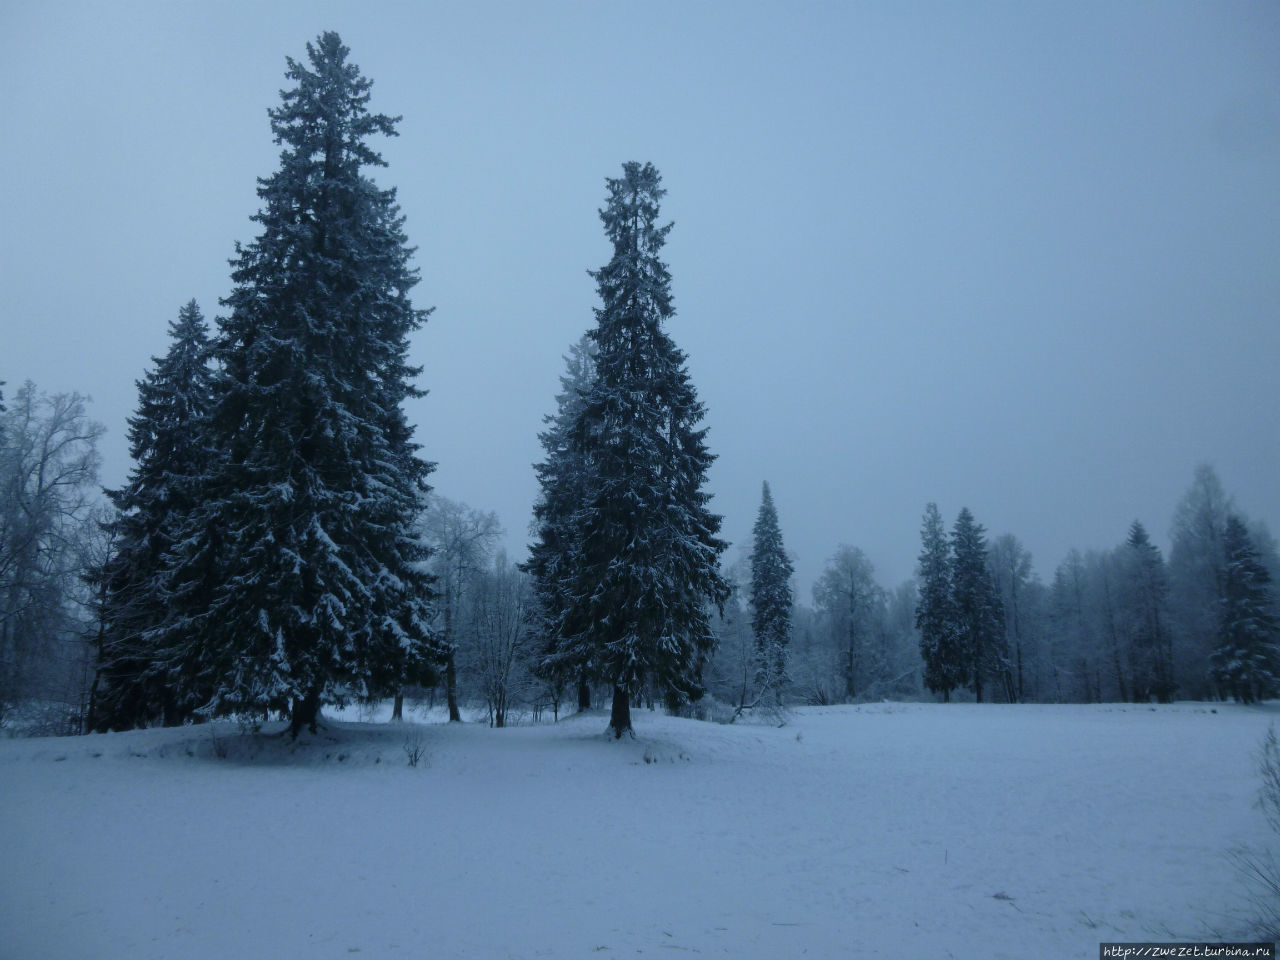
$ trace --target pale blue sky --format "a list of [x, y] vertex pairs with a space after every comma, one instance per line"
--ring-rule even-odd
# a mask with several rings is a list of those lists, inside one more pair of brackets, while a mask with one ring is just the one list
[[949, 523], [965, 504], [991, 532], [1019, 535], [1046, 579], [1068, 549], [1113, 546], [1137, 517], [1165, 544], [1172, 508], [1206, 458], [1251, 516], [1280, 522], [1280, 5], [1260, 3], [32, 3], [10, 0], [0, 7], [0, 153], [1, 379], [93, 394], [93, 414], [108, 426], [104, 482], [120, 484], [128, 467], [124, 430], [140, 376], [181, 304], [194, 296], [211, 319], [229, 288], [227, 257], [254, 235], [255, 181], [277, 164], [265, 113], [284, 84], [284, 60], [324, 29], [337, 29], [374, 85], [374, 109], [405, 116], [378, 180], [397, 187], [423, 275], [415, 300], [437, 311], [413, 344], [430, 395], [410, 408], [441, 493], [499, 513], [516, 554], [525, 544], [541, 415], [550, 411], [565, 350], [591, 323], [595, 288], [586, 273], [610, 255], [595, 212], [624, 160], [652, 161], [664, 175], [677, 315], [670, 327], [707, 405], [713, 488], [727, 538], [746, 545], [764, 479], [770, 480], [803, 595], [839, 542], [863, 547], [888, 586], [912, 574], [923, 504], [936, 499]]

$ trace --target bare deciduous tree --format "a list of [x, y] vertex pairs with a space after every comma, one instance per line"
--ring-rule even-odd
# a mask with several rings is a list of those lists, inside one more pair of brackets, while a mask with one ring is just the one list
[[[457, 673], [458, 621], [466, 605], [466, 595], [474, 573], [487, 565], [495, 543], [503, 530], [495, 512], [479, 510], [438, 495], [432, 495], [421, 521], [424, 535], [432, 547], [431, 569], [437, 578], [436, 587], [438, 597], [436, 620], [445, 648], [445, 687], [450, 722], [461, 722], [457, 691]], [[400, 698], [397, 697], [396, 716], [399, 716]]]
[[475, 572], [470, 587], [470, 612], [460, 655], [467, 678], [484, 701], [491, 727], [507, 726], [510, 710], [532, 690], [531, 658], [534, 652], [535, 631], [533, 586], [530, 577], [507, 559], [505, 552], [498, 552], [491, 567]]
[[77, 394], [44, 395], [28, 382], [17, 391], [2, 414], [3, 428], [0, 432], [0, 724], [18, 703], [43, 705], [61, 713], [63, 727], [76, 726], [85, 707], [88, 650], [83, 641], [85, 585], [82, 579], [90, 541], [96, 532], [94, 509], [99, 456], [96, 445], [104, 428], [87, 417], [84, 397]]

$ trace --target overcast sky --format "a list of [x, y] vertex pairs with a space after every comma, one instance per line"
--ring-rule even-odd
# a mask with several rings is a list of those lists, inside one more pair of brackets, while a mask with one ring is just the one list
[[404, 116], [377, 180], [397, 188], [422, 275], [414, 300], [436, 312], [412, 344], [430, 395], [409, 408], [441, 494], [499, 513], [515, 555], [526, 545], [541, 416], [551, 411], [566, 347], [593, 323], [594, 285], [586, 273], [611, 255], [596, 213], [624, 160], [653, 161], [664, 177], [676, 316], [669, 326], [708, 410], [713, 490], [733, 559], [748, 543], [763, 480], [770, 481], [803, 596], [840, 542], [862, 547], [887, 586], [912, 575], [925, 502], [937, 501], [948, 523], [967, 505], [991, 534], [1016, 533], [1047, 580], [1070, 547], [1112, 547], [1139, 517], [1165, 548], [1172, 509], [1205, 459], [1251, 517], [1280, 522], [1280, 6], [1272, 2], [935, 3], [58, 3], [6, 0], [0, 7], [0, 324], [0, 380], [93, 395], [92, 414], [107, 425], [103, 482], [118, 486], [129, 468], [124, 432], [141, 376], [182, 303], [195, 296], [211, 321], [229, 290], [227, 259], [255, 234], [256, 182], [278, 163], [266, 116], [285, 83], [285, 61], [323, 30], [337, 29], [374, 87], [373, 109]]

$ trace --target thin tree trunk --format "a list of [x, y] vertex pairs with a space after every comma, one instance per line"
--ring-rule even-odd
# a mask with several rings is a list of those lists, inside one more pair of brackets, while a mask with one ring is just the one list
[[620, 739], [624, 733], [634, 735], [631, 723], [630, 710], [630, 702], [628, 694], [624, 687], [615, 684], [613, 695], [609, 729], [616, 739]]
[[[95, 643], [96, 651], [94, 674], [92, 684], [89, 690], [88, 707], [83, 729], [84, 733], [96, 732], [97, 723], [98, 693], [102, 670], [103, 654], [105, 643], [105, 626], [100, 615], [99, 620], [99, 627]], [[105, 584], [100, 595], [105, 596]]]
[[855, 619], [858, 600], [855, 583], [851, 580], [849, 588], [849, 614], [846, 687], [846, 699], [851, 702], [855, 699], [856, 693], [855, 684], [856, 646], [857, 641]]
[[[446, 583], [444, 594], [445, 638], [449, 650], [445, 664], [445, 683], [449, 722], [462, 722], [457, 702], [457, 673], [456, 669], [453, 620], [454, 612], [454, 592], [451, 585]], [[459, 582], [462, 576], [461, 564], [459, 564]]]
[[446, 662], [445, 676], [446, 682], [446, 694], [449, 717], [449, 722], [462, 722], [457, 700], [457, 672], [454, 652], [450, 650]]

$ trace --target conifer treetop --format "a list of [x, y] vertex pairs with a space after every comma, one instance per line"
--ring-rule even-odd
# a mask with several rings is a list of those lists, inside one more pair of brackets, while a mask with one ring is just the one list
[[293, 156], [309, 159], [319, 156], [329, 163], [339, 158], [346, 164], [386, 166], [386, 161], [364, 141], [372, 135], [399, 136], [395, 126], [403, 117], [369, 113], [368, 109], [373, 81], [362, 75], [357, 65], [346, 61], [350, 52], [335, 31], [327, 31], [305, 46], [311, 68], [288, 56], [286, 77], [296, 83], [295, 88], [280, 90], [281, 105], [268, 110], [276, 144], [289, 144], [295, 151], [282, 155], [282, 160]]
[[766, 591], [780, 598], [785, 594], [787, 608], [790, 608], [791, 597], [790, 578], [794, 569], [784, 547], [776, 507], [767, 481], [762, 484], [762, 498], [753, 530], [753, 548], [751, 558], [753, 577], [753, 604], [758, 607], [768, 602], [763, 595]]

